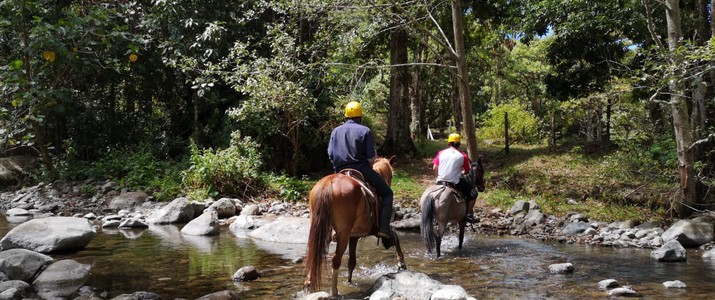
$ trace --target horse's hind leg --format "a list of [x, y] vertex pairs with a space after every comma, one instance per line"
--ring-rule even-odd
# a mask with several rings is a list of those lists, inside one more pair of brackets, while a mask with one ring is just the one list
[[459, 243], [458, 247], [461, 251], [463, 244], [464, 236], [466, 224], [466, 219], [465, 221], [464, 219], [459, 222]]
[[443, 237], [446, 230], [446, 222], [445, 224], [439, 223], [437, 227], [436, 238], [436, 249], [437, 257], [441, 257], [441, 242]]
[[334, 254], [332, 258], [332, 267], [331, 290], [331, 296], [338, 297], [337, 281], [338, 282], [339, 269], [341, 265], [342, 258], [348, 246], [349, 235], [349, 231], [346, 233], [342, 233], [339, 231], [337, 231], [337, 236], [338, 236], [336, 248]]
[[349, 248], [348, 253], [349, 251], [348, 270], [349, 268], [348, 277], [348, 283], [352, 283], [352, 279], [353, 271], [356, 265], [356, 251], [357, 243], [359, 238], [357, 237], [351, 237], [349, 241]]

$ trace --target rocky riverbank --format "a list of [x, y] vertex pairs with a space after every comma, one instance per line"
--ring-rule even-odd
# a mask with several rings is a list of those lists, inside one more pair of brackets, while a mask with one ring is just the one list
[[[10, 222], [24, 222], [30, 219], [52, 219], [58, 217], [73, 217], [84, 218], [97, 229], [122, 227], [145, 228], [152, 224], [186, 223], [181, 234], [198, 235], [216, 235], [220, 226], [227, 226], [236, 234], [246, 234], [255, 239], [286, 241], [290, 238], [293, 243], [303, 243], [308, 234], [294, 234], [298, 232], [307, 232], [308, 209], [304, 203], [296, 203], [273, 200], [238, 199], [226, 198], [201, 202], [193, 202], [180, 197], [169, 203], [157, 203], [147, 193], [117, 189], [117, 184], [110, 181], [83, 181], [79, 182], [56, 182], [0, 193], [0, 207]], [[651, 254], [654, 259], [661, 261], [686, 261], [684, 247], [701, 249], [705, 258], [714, 257], [713, 246], [713, 219], [706, 215], [690, 220], [681, 220], [667, 227], [648, 222], [642, 224], [632, 220], [610, 223], [591, 220], [577, 213], [570, 214], [566, 217], [548, 216], [541, 212], [536, 201], [517, 201], [509, 211], [481, 206], [476, 213], [481, 222], [468, 226], [480, 234], [527, 236], [535, 239], [613, 247], [633, 247], [654, 249]], [[393, 226], [398, 230], [419, 231], [420, 213], [412, 202], [408, 204], [398, 199], [396, 203], [396, 214]], [[29, 250], [43, 253], [48, 245]], [[568, 272], [568, 265], [560, 271], [561, 266], [553, 266], [559, 272]], [[68, 268], [81, 269], [85, 267], [70, 263]], [[18, 296], [28, 297], [17, 289]], [[384, 290], [376, 289], [376, 293], [384, 293]], [[6, 236], [2, 240], [11, 240]], [[295, 257], [297, 263], [301, 257]], [[14, 248], [29, 248], [20, 246]]]

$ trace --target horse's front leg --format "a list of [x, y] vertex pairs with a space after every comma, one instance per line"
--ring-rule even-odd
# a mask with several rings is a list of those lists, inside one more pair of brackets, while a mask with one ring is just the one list
[[458, 223], [459, 225], [459, 242], [458, 247], [461, 251], [463, 244], [464, 236], [466, 224], [466, 220], [464, 219], [463, 219]]
[[406, 270], [407, 266], [404, 260], [404, 255], [402, 251], [398, 236], [394, 231], [392, 235], [393, 236], [395, 249], [399, 264], [398, 265], [398, 270]]
[[357, 244], [359, 237], [351, 237], [349, 242], [349, 246], [348, 250], [349, 256], [348, 266], [349, 270], [348, 275], [348, 283], [352, 283], [352, 279], [353, 271], [356, 265], [356, 250]]

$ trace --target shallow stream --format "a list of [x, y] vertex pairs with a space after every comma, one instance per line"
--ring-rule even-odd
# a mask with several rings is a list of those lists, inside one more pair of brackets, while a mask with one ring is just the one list
[[[604, 279], [615, 279], [622, 285], [629, 285], [645, 299], [707, 299], [715, 296], [715, 262], [701, 259], [702, 251], [688, 250], [688, 261], [684, 263], [659, 263], [649, 257], [650, 249], [625, 249], [549, 243], [528, 239], [488, 236], [472, 233], [468, 231], [463, 250], [456, 249], [457, 241], [454, 235], [448, 236], [443, 243], [443, 256], [438, 259], [426, 254], [422, 241], [417, 233], [399, 233], [409, 270], [424, 273], [444, 284], [460, 285], [472, 296], [478, 299], [608, 299], [606, 292], [598, 289], [597, 283]], [[92, 265], [90, 281], [85, 284], [96, 288], [98, 293], [106, 290], [109, 298], [137, 291], [149, 291], [157, 293], [164, 299], [184, 298], [191, 299], [225, 289], [233, 289], [240, 292], [242, 299], [291, 299], [302, 290], [303, 265], [292, 260], [304, 254], [305, 244], [272, 244], [234, 235], [224, 228], [219, 236], [211, 237], [199, 237], [182, 235], [178, 226], [153, 226], [145, 230], [101, 230], [85, 249], [76, 252], [49, 255], [56, 259], [71, 258], [79, 262]], [[347, 266], [347, 255], [343, 259], [338, 289], [345, 299], [364, 299], [364, 293], [381, 275], [397, 271], [394, 249], [384, 250], [373, 237], [362, 238], [358, 246], [358, 256], [353, 285], [346, 284]], [[253, 282], [233, 283], [230, 275], [245, 265], [254, 265], [264, 276]], [[569, 262], [575, 266], [575, 273], [566, 275], [551, 275], [548, 270], [549, 264]], [[680, 279], [687, 285], [687, 289], [666, 289], [662, 282]], [[16, 224], [7, 222], [4, 216], [0, 216], [0, 236], [4, 236]]]

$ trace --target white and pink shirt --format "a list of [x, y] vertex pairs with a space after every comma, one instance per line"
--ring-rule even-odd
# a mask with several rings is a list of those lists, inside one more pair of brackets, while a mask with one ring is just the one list
[[444, 181], [456, 184], [458, 183], [462, 174], [462, 171], [469, 172], [469, 160], [466, 154], [452, 147], [449, 147], [438, 152], [436, 156], [433, 160], [433, 164], [438, 167], [436, 182]]

